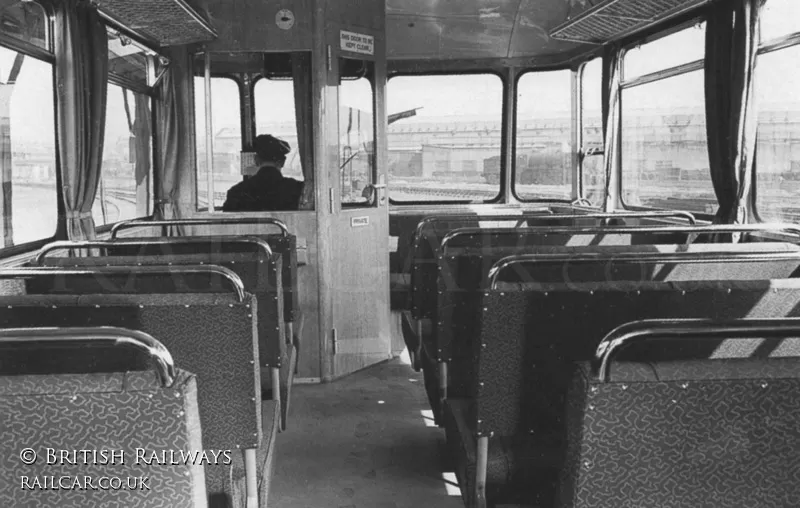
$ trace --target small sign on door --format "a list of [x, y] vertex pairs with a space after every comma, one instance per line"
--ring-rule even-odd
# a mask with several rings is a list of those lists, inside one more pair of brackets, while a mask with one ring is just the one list
[[369, 224], [369, 216], [364, 216], [360, 217], [352, 217], [351, 220], [351, 227], [359, 227], [368, 226]]
[[340, 30], [340, 46], [342, 50], [369, 55], [374, 55], [374, 37], [369, 35], [356, 33], [348, 31]]

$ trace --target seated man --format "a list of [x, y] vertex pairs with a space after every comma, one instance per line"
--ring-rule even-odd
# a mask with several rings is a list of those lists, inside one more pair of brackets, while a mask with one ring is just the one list
[[266, 211], [297, 210], [304, 183], [294, 179], [285, 177], [281, 173], [287, 155], [292, 149], [287, 142], [269, 135], [260, 135], [255, 140], [254, 145], [256, 165], [260, 168], [256, 174], [232, 187], [227, 193], [227, 198], [222, 208], [223, 211]]

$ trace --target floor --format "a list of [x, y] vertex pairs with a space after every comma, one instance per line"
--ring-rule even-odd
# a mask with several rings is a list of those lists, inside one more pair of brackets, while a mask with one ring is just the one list
[[269, 506], [277, 508], [404, 508], [432, 506], [447, 508], [463, 508], [455, 476], [446, 470], [444, 459], [444, 431], [435, 426], [425, 396], [421, 373], [413, 372], [406, 356], [370, 368], [329, 384], [294, 386], [292, 395], [289, 428], [278, 436], [276, 446], [276, 461]]

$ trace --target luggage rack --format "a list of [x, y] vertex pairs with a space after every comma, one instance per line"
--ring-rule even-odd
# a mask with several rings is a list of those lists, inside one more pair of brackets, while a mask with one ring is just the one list
[[555, 28], [550, 34], [552, 38], [566, 41], [601, 45], [621, 38], [655, 23], [674, 16], [678, 15], [708, 2], [710, 0], [605, 0]]

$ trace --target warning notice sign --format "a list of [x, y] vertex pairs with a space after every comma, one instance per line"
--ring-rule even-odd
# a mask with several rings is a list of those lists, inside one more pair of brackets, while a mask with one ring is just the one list
[[374, 55], [374, 37], [369, 35], [362, 34], [341, 30], [340, 33], [340, 46], [342, 50], [363, 54]]

